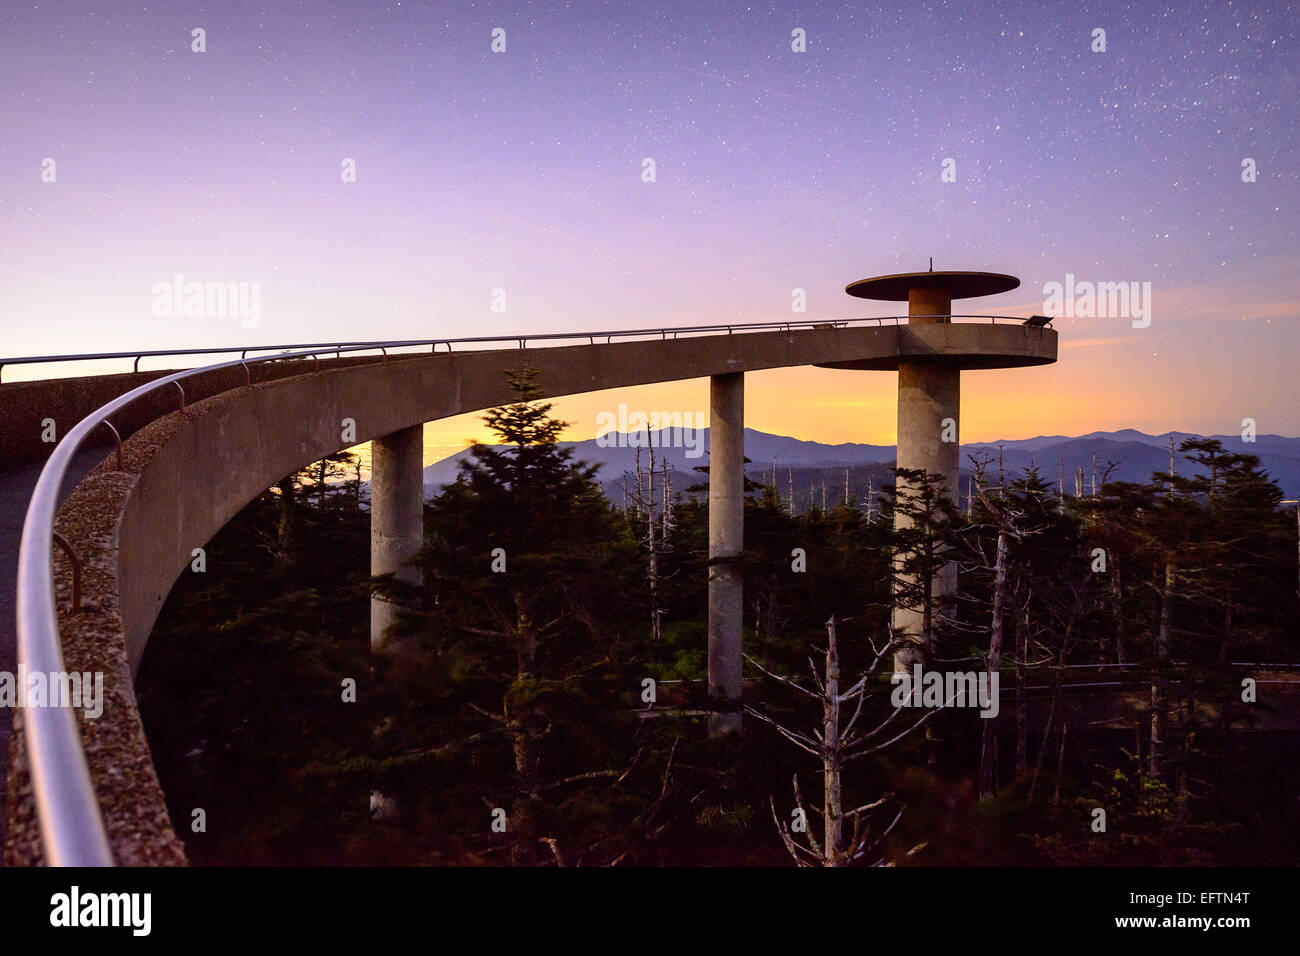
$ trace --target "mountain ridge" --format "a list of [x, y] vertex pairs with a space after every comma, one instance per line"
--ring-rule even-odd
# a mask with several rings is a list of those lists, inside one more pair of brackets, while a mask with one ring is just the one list
[[[1079, 436], [1044, 436], [1013, 440], [961, 444], [962, 476], [971, 473], [970, 455], [983, 452], [991, 457], [989, 468], [996, 469], [1000, 445], [1004, 472], [1016, 477], [1029, 467], [1038, 467], [1041, 476], [1052, 485], [1063, 479], [1068, 491], [1072, 491], [1078, 467], [1083, 467], [1085, 491], [1091, 483], [1092, 455], [1097, 455], [1098, 481], [1109, 462], [1117, 462], [1110, 479], [1140, 482], [1149, 481], [1152, 472], [1169, 470], [1169, 436], [1178, 444], [1187, 438], [1216, 437], [1227, 450], [1258, 455], [1262, 465], [1290, 499], [1300, 497], [1300, 439], [1270, 434], [1256, 436], [1256, 442], [1245, 442], [1240, 435], [1202, 436], [1177, 430], [1153, 436], [1128, 427], [1112, 432], [1098, 431]], [[896, 446], [859, 443], [827, 444], [745, 428], [746, 473], [771, 473], [774, 458], [777, 472], [816, 472], [834, 469], [866, 469], [887, 475], [896, 457]], [[598, 466], [597, 476], [606, 491], [635, 469], [638, 445], [643, 466], [649, 463], [645, 448], [646, 432], [631, 433], [608, 432], [596, 438], [560, 444], [574, 450], [574, 458]], [[673, 472], [690, 475], [695, 467], [707, 465], [708, 429], [669, 428], [648, 434], [658, 460], [665, 460]], [[424, 468], [425, 490], [436, 492], [454, 481], [470, 452], [467, 448]], [[1181, 473], [1195, 473], [1198, 469], [1179, 455], [1175, 468]]]

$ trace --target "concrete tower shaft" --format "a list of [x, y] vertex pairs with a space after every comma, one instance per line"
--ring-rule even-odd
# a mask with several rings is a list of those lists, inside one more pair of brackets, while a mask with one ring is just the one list
[[[898, 468], [925, 472], [943, 481], [942, 492], [955, 502], [959, 495], [960, 410], [962, 357], [939, 350], [922, 357], [898, 358], [897, 459]], [[850, 295], [867, 298], [908, 302], [909, 327], [951, 324], [952, 298], [989, 295], [1017, 288], [1019, 279], [1005, 274], [966, 272], [927, 272], [861, 279], [845, 288]], [[943, 615], [953, 615], [957, 583], [957, 564], [951, 560], [936, 569], [930, 582], [930, 601], [915, 595], [920, 580], [898, 572], [905, 555], [895, 555], [896, 585], [891, 621], [895, 637], [908, 643], [895, 653], [895, 671], [910, 671], [915, 664], [924, 661], [933, 643], [936, 624]], [[901, 530], [913, 526], [910, 516], [896, 511], [894, 528]], [[900, 478], [898, 485], [900, 494], [906, 494], [910, 484]], [[997, 367], [998, 360], [982, 361], [980, 367]], [[1008, 357], [1007, 365], [1020, 364]], [[930, 621], [927, 629], [927, 604]]]

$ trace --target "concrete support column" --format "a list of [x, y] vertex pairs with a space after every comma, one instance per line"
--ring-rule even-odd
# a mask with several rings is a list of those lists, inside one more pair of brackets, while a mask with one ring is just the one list
[[951, 292], [946, 288], [918, 286], [909, 290], [909, 324], [930, 324], [951, 322], [952, 300]]
[[[420, 568], [408, 564], [423, 544], [423, 425], [416, 425], [372, 441], [371, 507], [371, 575], [393, 573], [397, 579], [418, 585], [422, 579]], [[398, 606], [378, 597], [371, 597], [371, 651], [383, 649], [387, 642], [386, 631], [396, 619]]]
[[[743, 577], [739, 559], [743, 550], [744, 462], [744, 373], [711, 376], [710, 391], [708, 654], [708, 686], [710, 699], [717, 704], [739, 707], [741, 695], [743, 599]], [[738, 711], [715, 713], [710, 720], [710, 735], [717, 735], [740, 729], [741, 719]]]
[[[897, 467], [925, 471], [942, 477], [945, 482], [945, 494], [954, 499], [958, 492], [959, 454], [960, 368], [931, 361], [899, 363]], [[923, 631], [923, 610], [921, 606], [906, 607], [894, 604], [892, 619], [896, 635], [920, 638]], [[942, 567], [932, 584], [932, 606], [935, 610], [951, 602], [957, 583], [957, 564], [949, 562]], [[895, 671], [910, 671], [914, 664], [925, 660], [924, 650], [918, 647], [898, 651], [895, 655]], [[898, 513], [894, 525], [901, 529], [912, 525], [907, 517]]]
[[[960, 368], [931, 361], [900, 362], [898, 389], [898, 424], [897, 467], [925, 471], [944, 477], [948, 496], [955, 498], [958, 492], [959, 452]], [[909, 290], [909, 325], [951, 323], [952, 298], [950, 289], [938, 286], [918, 285]], [[924, 612], [921, 605], [906, 607], [895, 604], [891, 613], [895, 635], [920, 639], [923, 633]], [[957, 565], [950, 561], [940, 570], [932, 584], [932, 608], [934, 612], [949, 605], [957, 584]], [[910, 671], [915, 664], [926, 661], [926, 647], [919, 645], [895, 652], [895, 671]], [[896, 515], [895, 528], [907, 528], [911, 523], [905, 516]], [[944, 442], [945, 430], [952, 441]]]

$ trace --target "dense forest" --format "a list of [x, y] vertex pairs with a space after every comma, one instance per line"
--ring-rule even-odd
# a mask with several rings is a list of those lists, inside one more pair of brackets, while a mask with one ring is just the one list
[[[971, 461], [975, 489], [958, 509], [936, 476], [902, 471], [868, 501], [848, 496], [796, 512], [775, 481], [747, 483], [744, 537], [746, 708], [741, 733], [710, 738], [705, 684], [708, 557], [707, 466], [678, 474], [647, 451], [621, 502], [608, 501], [589, 468], [556, 443], [562, 428], [526, 371], [512, 377], [519, 400], [485, 416], [499, 444], [478, 446], [462, 478], [426, 504], [422, 588], [370, 577], [367, 489], [356, 457], [344, 452], [282, 480], [246, 507], [206, 548], [206, 569], [178, 581], [152, 634], [136, 689], [174, 824], [195, 864], [701, 865], [1295, 864], [1300, 857], [1296, 735], [1275, 728], [1296, 710], [1289, 672], [1259, 664], [1297, 664], [1297, 519], [1256, 459], [1206, 439], [1184, 441], [1179, 456], [1204, 466], [1193, 476], [1156, 472], [1145, 485], [1100, 479], [1093, 493], [1063, 496], [1038, 474], [1000, 475], [994, 461]], [[958, 562], [957, 594], [925, 616], [926, 665], [999, 674], [1003, 704], [995, 718], [962, 708], [896, 708], [891, 696], [893, 602], [923, 604], [944, 563]], [[392, 652], [370, 653], [369, 612], [372, 591], [407, 607]]]

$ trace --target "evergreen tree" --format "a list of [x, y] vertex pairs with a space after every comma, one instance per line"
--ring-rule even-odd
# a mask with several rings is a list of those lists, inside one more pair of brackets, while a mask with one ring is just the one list
[[430, 507], [425, 579], [433, 593], [426, 631], [428, 641], [470, 698], [469, 709], [487, 724], [479, 732], [503, 734], [511, 754], [511, 778], [497, 790], [508, 800], [508, 842], [513, 863], [536, 863], [556, 806], [548, 801], [567, 782], [580, 783], [591, 769], [585, 759], [629, 760], [630, 755], [613, 753], [592, 731], [590, 717], [600, 684], [636, 686], [626, 666], [645, 657], [643, 644], [627, 635], [617, 596], [633, 591], [635, 543], [623, 537], [594, 479], [596, 468], [572, 460], [572, 451], [557, 444], [565, 423], [552, 418], [531, 369], [509, 375], [517, 401], [489, 412], [484, 419], [499, 444], [476, 446], [464, 472]]

